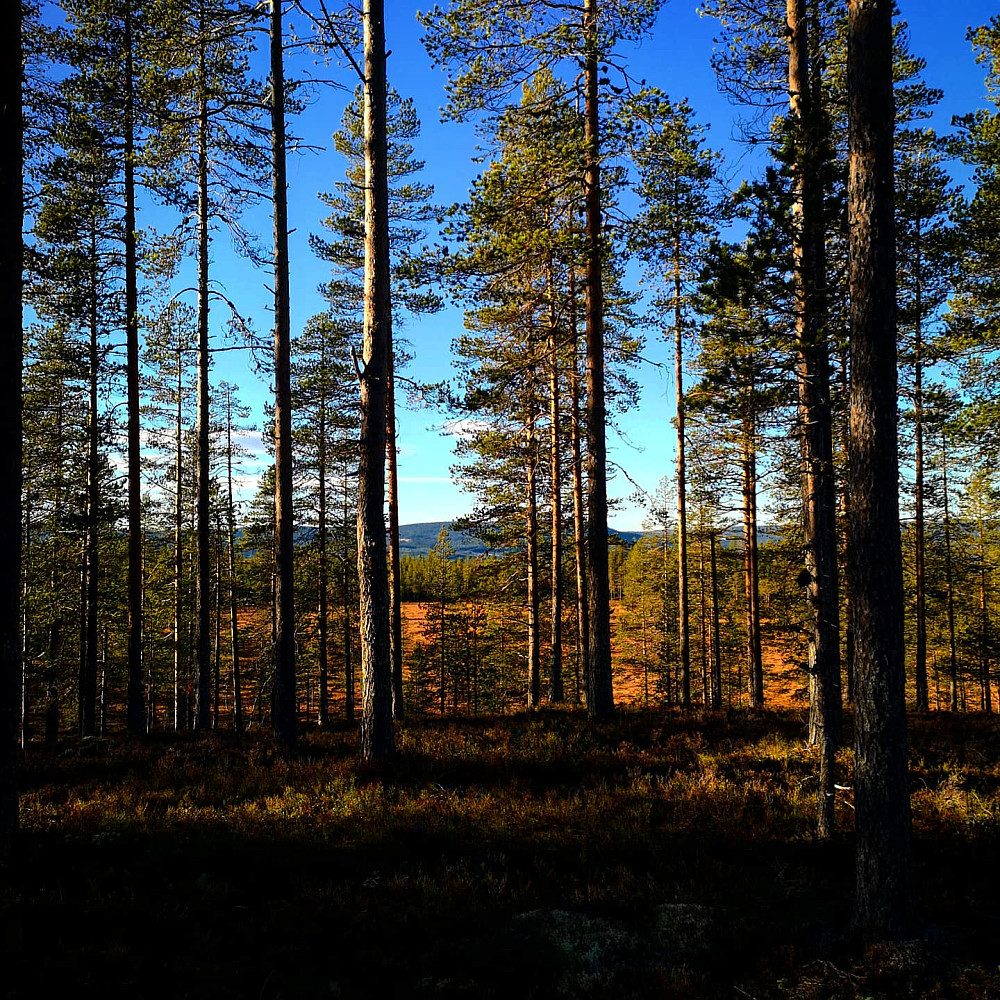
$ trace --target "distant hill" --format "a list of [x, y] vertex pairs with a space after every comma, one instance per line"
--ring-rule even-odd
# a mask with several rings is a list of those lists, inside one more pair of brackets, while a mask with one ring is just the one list
[[[450, 526], [451, 522], [424, 522], [400, 526], [400, 555], [420, 556], [426, 555], [437, 541], [441, 528], [445, 526]], [[450, 541], [458, 557], [473, 557], [486, 553], [486, 548], [480, 540], [466, 533], [451, 530]], [[637, 531], [621, 531], [611, 528], [611, 533], [621, 538], [626, 544], [631, 545], [645, 533]]]

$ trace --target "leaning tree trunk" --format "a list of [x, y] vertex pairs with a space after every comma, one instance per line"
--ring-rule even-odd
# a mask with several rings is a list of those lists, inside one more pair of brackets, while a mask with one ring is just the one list
[[855, 788], [857, 864], [856, 925], [870, 939], [903, 937], [910, 931], [912, 909], [910, 803], [907, 782], [902, 574], [898, 503], [897, 399], [893, 144], [894, 112], [892, 69], [892, 0], [850, 0], [848, 34], [850, 302], [851, 366], [849, 485], [850, 495], [850, 576], [855, 639]]
[[384, 0], [363, 0], [364, 48], [365, 249], [363, 351], [360, 375], [361, 440], [357, 526], [362, 670], [362, 758], [371, 761], [391, 755], [394, 750], [390, 617], [384, 518], [388, 356], [390, 348], [390, 250], [389, 246], [386, 105], [386, 60], [384, 22]]
[[297, 723], [294, 590], [294, 557], [291, 408], [288, 238], [285, 148], [282, 0], [271, 0], [270, 26], [272, 183], [273, 187], [275, 415], [275, 527], [276, 605], [275, 667], [272, 712], [272, 728], [275, 739], [286, 745], [295, 744]]
[[0, 549], [4, 554], [3, 570], [0, 574], [0, 863], [6, 863], [18, 830], [18, 796], [16, 780], [16, 758], [21, 676], [20, 605], [22, 448], [22, 236], [23, 214], [22, 175], [21, 4], [8, 5], [4, 41], [0, 43], [0, 148], [7, 151], [0, 154], [0, 329], [4, 361], [0, 368], [0, 429], [5, 445], [0, 451]]
[[584, 0], [585, 59], [584, 70], [584, 126], [586, 154], [585, 177], [587, 397], [586, 401], [587, 471], [587, 579], [589, 631], [588, 640], [588, 714], [595, 719], [609, 718], [614, 709], [611, 653], [606, 454], [606, 418], [604, 364], [602, 199], [601, 195], [598, 85], [599, 77], [597, 0]]

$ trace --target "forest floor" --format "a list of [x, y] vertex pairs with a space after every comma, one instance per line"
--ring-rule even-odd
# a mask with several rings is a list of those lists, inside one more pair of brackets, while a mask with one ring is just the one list
[[269, 740], [158, 734], [140, 742], [119, 736], [28, 749], [21, 771], [23, 836], [17, 861], [0, 876], [0, 939], [4, 953], [0, 992], [6, 997], [118, 995], [185, 998], [440, 997], [674, 997], [820, 1000], [911, 997], [1000, 998], [1000, 721], [986, 716], [930, 714], [911, 718], [911, 774], [919, 923], [908, 943], [867, 949], [852, 935], [853, 855], [850, 752], [842, 752], [837, 835], [827, 844], [813, 839], [817, 756], [804, 746], [801, 711], [680, 715], [666, 711], [622, 711], [608, 724], [592, 725], [581, 712], [549, 710], [503, 717], [408, 721], [397, 728], [398, 756], [384, 767], [361, 767], [354, 727], [305, 731], [296, 752], [277, 753]]

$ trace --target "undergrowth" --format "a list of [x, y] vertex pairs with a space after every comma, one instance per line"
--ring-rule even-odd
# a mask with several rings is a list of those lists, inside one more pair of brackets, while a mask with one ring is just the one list
[[398, 757], [379, 768], [359, 765], [353, 728], [306, 732], [294, 753], [281, 754], [266, 740], [157, 734], [142, 742], [119, 737], [28, 749], [21, 772], [23, 837], [17, 863], [5, 873], [0, 905], [9, 997], [129, 991], [134, 996], [207, 997], [786, 997], [807, 999], [1000, 996], [998, 872], [1000, 849], [1000, 725], [991, 718], [927, 716], [911, 719], [911, 781], [920, 923], [911, 942], [865, 950], [849, 927], [853, 888], [851, 753], [841, 751], [836, 838], [823, 844], [814, 839], [817, 757], [804, 743], [801, 717], [775, 713], [682, 716], [665, 712], [624, 712], [609, 724], [594, 725], [578, 712], [551, 711], [509, 717], [408, 721], [397, 730]]

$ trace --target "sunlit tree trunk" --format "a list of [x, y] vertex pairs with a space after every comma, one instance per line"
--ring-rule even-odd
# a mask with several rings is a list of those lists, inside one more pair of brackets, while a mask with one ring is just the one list
[[285, 101], [283, 55], [282, 0], [271, 0], [270, 30], [272, 182], [273, 186], [275, 418], [275, 532], [276, 600], [275, 675], [273, 694], [272, 725], [275, 739], [286, 745], [295, 744], [297, 724], [294, 588], [294, 554], [290, 358], [289, 278], [285, 130]]
[[892, 0], [849, 0], [848, 45], [849, 163], [848, 201], [851, 363], [849, 485], [850, 495], [850, 577], [855, 640], [855, 785], [857, 876], [856, 924], [869, 939], [906, 937], [912, 921], [911, 828], [907, 767], [901, 547], [898, 508], [897, 393], [893, 146], [894, 106], [892, 71]]
[[392, 673], [389, 595], [384, 521], [388, 354], [390, 350], [390, 277], [386, 113], [386, 57], [383, 0], [364, 0], [362, 17], [364, 38], [365, 256], [363, 352], [361, 378], [361, 448], [359, 468], [359, 504], [357, 521], [362, 667], [362, 757], [369, 761], [393, 754]]

